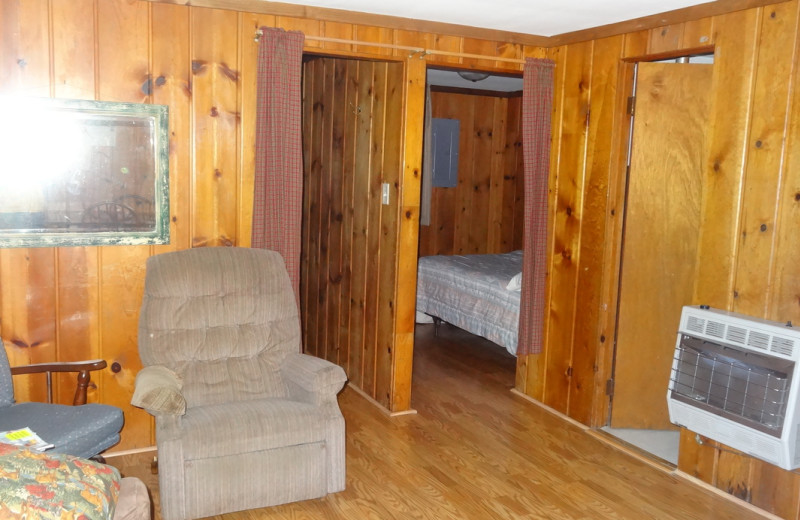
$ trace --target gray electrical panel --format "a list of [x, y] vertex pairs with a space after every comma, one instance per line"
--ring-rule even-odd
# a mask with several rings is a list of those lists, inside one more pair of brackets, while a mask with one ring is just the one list
[[460, 121], [456, 119], [432, 118], [432, 133], [433, 165], [432, 186], [437, 187], [456, 187], [458, 182], [458, 166]]

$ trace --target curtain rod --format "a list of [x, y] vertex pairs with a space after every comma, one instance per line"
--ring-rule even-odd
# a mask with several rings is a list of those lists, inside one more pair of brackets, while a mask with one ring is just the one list
[[[410, 51], [409, 58], [419, 53], [419, 58], [423, 60], [426, 55], [436, 55], [487, 60], [519, 64], [524, 64], [525, 60], [515, 58], [497, 57], [475, 54], [427, 49], [420, 47], [407, 46], [366, 41], [306, 35], [305, 40], [324, 42], [376, 47]], [[261, 35], [263, 34], [261, 30], [256, 30], [254, 39], [257, 43]]]

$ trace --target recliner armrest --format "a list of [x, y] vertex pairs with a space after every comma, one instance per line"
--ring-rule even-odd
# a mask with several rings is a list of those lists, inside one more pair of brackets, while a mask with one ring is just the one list
[[172, 415], [185, 415], [186, 403], [181, 391], [182, 387], [182, 380], [180, 376], [166, 367], [159, 365], [144, 367], [137, 375], [135, 382], [135, 390], [131, 401], [132, 405], [143, 408], [153, 415], [167, 414]]
[[289, 354], [281, 366], [281, 372], [284, 380], [293, 398], [319, 405], [329, 401], [335, 401], [336, 396], [347, 380], [347, 376], [342, 368], [326, 360], [303, 354]]

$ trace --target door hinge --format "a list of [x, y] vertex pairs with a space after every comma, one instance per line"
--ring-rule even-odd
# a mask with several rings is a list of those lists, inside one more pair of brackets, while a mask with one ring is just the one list
[[614, 380], [612, 379], [608, 379], [606, 383], [606, 395], [610, 397], [613, 396], [614, 392]]
[[634, 114], [635, 108], [635, 100], [636, 100], [635, 96], [629, 96], [627, 102], [627, 113], [631, 116], [635, 115]]

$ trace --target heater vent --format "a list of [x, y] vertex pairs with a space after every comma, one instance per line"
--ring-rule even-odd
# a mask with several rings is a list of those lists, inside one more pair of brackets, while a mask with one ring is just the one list
[[673, 397], [688, 402], [778, 438], [782, 431], [788, 400], [790, 373], [777, 358], [769, 358], [756, 353], [747, 354], [689, 336], [683, 335], [676, 348], [670, 388]]
[[725, 331], [725, 324], [720, 322], [712, 321], [709, 320], [706, 326], [706, 330], [705, 332], [707, 335], [719, 338], [723, 338]]
[[689, 331], [701, 334], [704, 332], [705, 324], [705, 320], [698, 318], [694, 316], [690, 315], [687, 319], [687, 327], [688, 331]]
[[795, 344], [793, 340], [776, 336], [773, 336], [769, 351], [788, 356], [793, 356]]
[[769, 346], [769, 342], [770, 336], [764, 333], [753, 331], [751, 331], [748, 340], [747, 345], [750, 347], [759, 349], [764, 350], [768, 350]]
[[667, 402], [671, 421], [694, 432], [788, 470], [800, 469], [800, 373], [795, 369], [800, 360], [800, 329], [784, 323], [703, 306], [683, 306], [667, 393]]
[[729, 326], [727, 332], [726, 339], [731, 342], [736, 343], [743, 345], [746, 343], [747, 329], [730, 325]]

